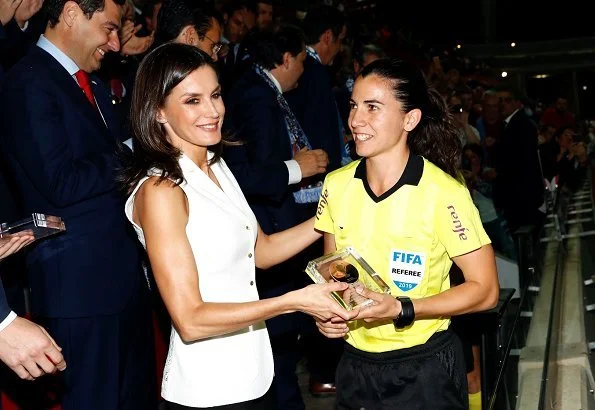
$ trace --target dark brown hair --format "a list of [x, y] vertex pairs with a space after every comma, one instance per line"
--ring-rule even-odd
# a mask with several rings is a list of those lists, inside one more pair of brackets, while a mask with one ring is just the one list
[[459, 181], [459, 164], [461, 156], [461, 146], [453, 120], [445, 101], [435, 89], [429, 86], [421, 71], [416, 67], [404, 61], [397, 59], [380, 59], [371, 63], [362, 70], [360, 77], [375, 75], [389, 81], [392, 87], [394, 97], [400, 102], [404, 113], [408, 112], [414, 109], [419, 109], [422, 114], [419, 124], [408, 134], [407, 141], [409, 148], [414, 155], [421, 155], [433, 163], [446, 173]]
[[[189, 75], [199, 68], [207, 66], [215, 70], [211, 57], [194, 46], [175, 43], [167, 43], [156, 48], [145, 57], [139, 67], [136, 77], [132, 98], [130, 120], [133, 137], [133, 144], [134, 152], [123, 155], [124, 164], [118, 175], [118, 180], [125, 192], [130, 194], [142, 178], [146, 176], [149, 170], [155, 169], [160, 171], [160, 182], [168, 178], [179, 185], [184, 179], [183, 174], [178, 162], [181, 152], [168, 141], [163, 125], [156, 120], [159, 109], [163, 107], [167, 98], [173, 89]], [[208, 149], [216, 154], [211, 158], [210, 163], [214, 163], [219, 160], [221, 153], [221, 145], [227, 142], [222, 136], [222, 142]]]

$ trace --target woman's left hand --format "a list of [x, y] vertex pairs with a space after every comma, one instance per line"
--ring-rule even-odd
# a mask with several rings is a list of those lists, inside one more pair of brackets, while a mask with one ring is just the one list
[[361, 309], [355, 319], [356, 320], [363, 320], [368, 323], [380, 320], [395, 319], [401, 311], [401, 305], [399, 301], [389, 294], [385, 294], [374, 292], [367, 288], [363, 288], [357, 290], [360, 295], [366, 298], [374, 300], [373, 304]]

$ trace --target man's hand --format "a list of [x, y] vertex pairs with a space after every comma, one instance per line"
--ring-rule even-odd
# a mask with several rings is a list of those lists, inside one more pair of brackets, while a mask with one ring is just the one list
[[125, 56], [134, 55], [138, 55], [142, 54], [147, 51], [152, 44], [154, 40], [154, 33], [151, 33], [151, 35], [144, 37], [137, 37], [136, 35], [132, 35], [130, 39], [126, 43], [122, 44], [121, 48], [120, 53]]
[[16, 11], [22, 2], [24, 0], [0, 0], [0, 23], [4, 26], [11, 21], [14, 16]]
[[490, 147], [494, 146], [496, 142], [496, 140], [495, 138], [490, 136], [486, 136], [485, 140], [484, 141], [485, 146], [489, 148]]
[[120, 29], [118, 34], [119, 36], [120, 44], [125, 45], [142, 27], [142, 25], [135, 26], [133, 21], [129, 20], [125, 20], [122, 25]]
[[33, 242], [35, 240], [34, 236], [30, 233], [21, 233], [12, 235], [8, 237], [0, 238], [0, 260], [1, 260], [19, 251], [19, 250]]
[[15, 20], [21, 29], [23, 28], [26, 22], [34, 16], [41, 8], [43, 4], [43, 0], [22, 0], [21, 4], [17, 9], [14, 16]]
[[317, 174], [325, 172], [328, 164], [328, 157], [325, 151], [318, 149], [313, 150], [303, 149], [296, 153], [293, 159], [296, 160], [300, 168], [302, 174], [302, 178], [306, 178]]
[[32, 380], [47, 373], [53, 373], [57, 370], [62, 371], [66, 368], [66, 364], [60, 348], [44, 329], [40, 326], [24, 318], [17, 317], [16, 319], [0, 332], [0, 360], [13, 370], [21, 379]]

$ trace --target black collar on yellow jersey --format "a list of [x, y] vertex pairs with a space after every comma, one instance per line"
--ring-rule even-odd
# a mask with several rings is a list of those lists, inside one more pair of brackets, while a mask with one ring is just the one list
[[354, 177], [361, 179], [364, 187], [369, 197], [377, 203], [388, 197], [404, 185], [410, 185], [417, 186], [422, 177], [424, 166], [424, 162], [422, 157], [417, 155], [410, 155], [402, 175], [395, 185], [383, 194], [378, 196], [373, 192], [368, 183], [366, 175], [366, 162], [365, 158], [361, 160], [355, 171]]

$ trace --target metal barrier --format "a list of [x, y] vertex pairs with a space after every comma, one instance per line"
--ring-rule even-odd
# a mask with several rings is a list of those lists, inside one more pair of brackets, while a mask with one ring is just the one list
[[[520, 295], [517, 310], [507, 317], [511, 324], [501, 323], [493, 324], [492, 333], [506, 331], [493, 340], [489, 337], [482, 356], [482, 388], [484, 400], [483, 409], [536, 408], [540, 409], [555, 408], [560, 330], [563, 278], [562, 274], [565, 267], [565, 243], [570, 239], [593, 235], [595, 231], [578, 232], [581, 223], [592, 221], [591, 191], [587, 189], [578, 193], [560, 192], [555, 185], [551, 185], [546, 193], [549, 214], [542, 233], [544, 237], [539, 240], [532, 227], [525, 227], [515, 233], [518, 256]], [[515, 395], [510, 393], [510, 384], [518, 378], [519, 394], [525, 393], [525, 397], [519, 397], [517, 402]], [[511, 357], [519, 356], [519, 367], [511, 366]], [[488, 359], [489, 355], [499, 359], [494, 375], [493, 360]], [[506, 315], [500, 314], [500, 320]]]

